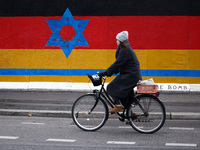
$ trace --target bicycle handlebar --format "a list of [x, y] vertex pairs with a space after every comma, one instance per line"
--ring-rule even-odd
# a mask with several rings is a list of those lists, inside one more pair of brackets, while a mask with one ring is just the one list
[[102, 85], [102, 77], [104, 81], [103, 83], [105, 83], [106, 79], [104, 76], [100, 76], [97, 74], [91, 76], [90, 74], [87, 74], [88, 78], [89, 77], [95, 87], [96, 86]]

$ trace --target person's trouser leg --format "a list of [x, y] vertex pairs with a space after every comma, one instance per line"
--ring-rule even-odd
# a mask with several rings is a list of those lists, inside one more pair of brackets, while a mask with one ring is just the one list
[[112, 97], [116, 106], [121, 106], [120, 99], [115, 97]]

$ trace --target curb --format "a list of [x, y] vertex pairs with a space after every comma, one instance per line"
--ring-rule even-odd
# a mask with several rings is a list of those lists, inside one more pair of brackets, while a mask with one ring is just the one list
[[[61, 111], [43, 110], [23, 110], [5, 109], [0, 109], [0, 115], [9, 116], [22, 116], [45, 117], [56, 117], [67, 118], [71, 118], [71, 111]], [[166, 119], [171, 120], [200, 120], [200, 113], [188, 112], [167, 112], [166, 115]], [[110, 113], [109, 118], [117, 118], [117, 115], [111, 114]]]
[[44, 110], [23, 110], [7, 109], [0, 109], [0, 115], [9, 116], [28, 116], [30, 115], [36, 117], [56, 117], [71, 118], [71, 111], [60, 111]]

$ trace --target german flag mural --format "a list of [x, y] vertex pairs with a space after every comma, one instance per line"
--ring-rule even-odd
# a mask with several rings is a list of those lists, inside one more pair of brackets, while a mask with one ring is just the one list
[[156, 83], [177, 83], [200, 84], [200, 7], [200, 0], [194, 0], [117, 0], [45, 0], [0, 0], [0, 82], [87, 82], [86, 72], [92, 74], [99, 71], [103, 71], [115, 61], [116, 39], [116, 34], [126, 29], [129, 33], [129, 40], [137, 55], [140, 62], [141, 72], [144, 79], [153, 77]]

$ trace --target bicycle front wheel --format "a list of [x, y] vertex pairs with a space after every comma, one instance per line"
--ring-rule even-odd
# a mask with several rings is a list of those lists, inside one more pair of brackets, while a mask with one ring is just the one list
[[74, 121], [75, 124], [81, 129], [85, 131], [94, 131], [99, 129], [104, 125], [108, 118], [108, 108], [106, 104], [101, 98], [97, 99], [95, 94], [86, 94], [88, 95], [84, 95], [77, 99], [73, 105], [72, 110], [72, 117]]
[[164, 124], [166, 117], [165, 107], [164, 106], [162, 102], [156, 97], [152, 95], [144, 94], [142, 95], [140, 95], [135, 98], [135, 102], [132, 103], [128, 110], [129, 120], [130, 125], [137, 131], [141, 133], [153, 133], [159, 130]]

